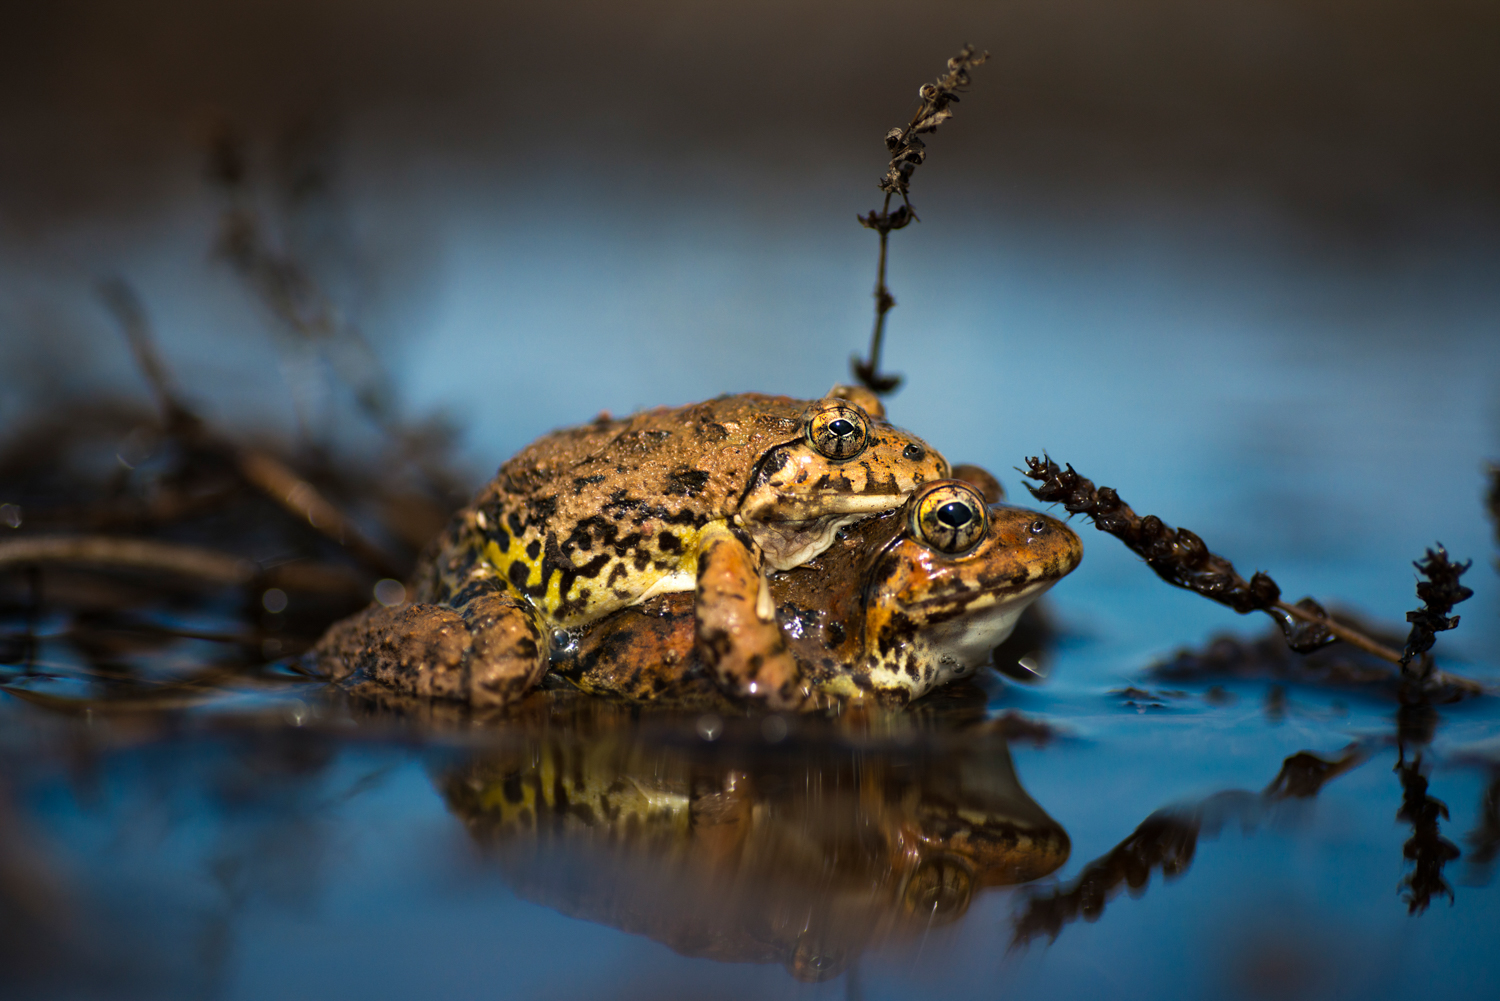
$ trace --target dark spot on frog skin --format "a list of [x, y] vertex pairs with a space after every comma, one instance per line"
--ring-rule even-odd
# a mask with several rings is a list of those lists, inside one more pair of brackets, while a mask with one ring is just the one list
[[701, 421], [695, 429], [698, 436], [709, 442], [720, 442], [729, 438], [729, 432], [722, 424], [710, 421]]
[[534, 539], [528, 545], [525, 551], [528, 558], [532, 560], [537, 559], [541, 551], [541, 545], [539, 541]]
[[494, 531], [492, 538], [501, 553], [505, 553], [509, 550], [511, 539], [510, 535], [502, 528], [497, 527]]
[[825, 634], [830, 645], [835, 646], [843, 645], [846, 635], [844, 628], [840, 623], [833, 622], [827, 624], [825, 628]]
[[530, 573], [530, 567], [522, 561], [518, 560], [509, 565], [508, 577], [512, 585], [519, 591], [524, 593]]
[[530, 503], [530, 514], [533, 522], [544, 522], [551, 518], [556, 512], [558, 504], [556, 496], [544, 496], [532, 499]]
[[755, 487], [777, 473], [786, 466], [790, 460], [785, 447], [776, 447], [766, 453], [755, 470], [749, 478], [746, 490], [746, 496]]
[[917, 625], [912, 619], [903, 613], [894, 613], [880, 629], [877, 638], [877, 648], [881, 656], [889, 657], [899, 648], [904, 646], [917, 633]]
[[664, 488], [664, 494], [676, 496], [696, 496], [701, 493], [711, 479], [708, 472], [684, 466], [680, 466], [668, 475]]
[[524, 533], [524, 526], [518, 513], [512, 510], [507, 516], [506, 521], [512, 535], [519, 536]]
[[668, 531], [662, 531], [657, 538], [657, 546], [658, 550], [664, 553], [669, 553], [676, 554], [682, 552], [682, 546], [681, 542], [675, 535]]
[[523, 793], [521, 780], [519, 774], [510, 774], [504, 779], [502, 785], [502, 792], [506, 801], [511, 804], [517, 804], [523, 801]]
[[572, 482], [575, 495], [580, 494], [586, 486], [594, 485], [607, 480], [606, 476], [601, 474], [591, 476], [574, 478]]

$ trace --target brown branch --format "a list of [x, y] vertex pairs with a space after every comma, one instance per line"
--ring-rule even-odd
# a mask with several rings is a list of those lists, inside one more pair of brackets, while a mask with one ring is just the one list
[[1309, 609], [1278, 600], [1273, 606], [1304, 622], [1320, 626], [1334, 636], [1350, 645], [1396, 665], [1401, 665], [1401, 653], [1384, 645], [1353, 628], [1338, 622], [1325, 613], [1321, 615]]
[[[922, 102], [907, 126], [890, 129], [884, 139], [892, 158], [878, 185], [885, 195], [881, 210], [855, 217], [863, 226], [877, 231], [880, 243], [874, 296], [876, 301], [869, 360], [862, 360], [857, 354], [851, 358], [852, 371], [861, 384], [876, 394], [885, 395], [895, 390], [901, 383], [901, 375], [880, 374], [880, 357], [883, 345], [886, 315], [896, 303], [885, 282], [889, 233], [918, 220], [909, 200], [909, 184], [912, 173], [925, 159], [925, 145], [919, 134], [933, 132], [953, 114], [949, 107], [970, 82], [969, 69], [982, 63], [989, 57], [987, 52], [978, 53], [967, 44], [957, 55], [947, 61], [948, 72], [933, 83], [925, 83], [918, 89]], [[902, 204], [892, 213], [890, 206], [893, 195], [901, 196]]]
[[385, 577], [400, 578], [402, 573], [382, 551], [365, 537], [342, 511], [326, 499], [316, 487], [268, 452], [256, 449], [245, 448], [236, 450], [237, 467], [246, 481], [318, 531], [347, 549], [373, 570]]
[[1446, 616], [1452, 605], [1467, 598], [1472, 592], [1457, 582], [1469, 564], [1452, 564], [1440, 546], [1415, 566], [1429, 579], [1418, 585], [1418, 595], [1424, 599], [1424, 608], [1407, 615], [1414, 626], [1406, 654], [1386, 646], [1351, 626], [1336, 621], [1311, 597], [1292, 604], [1282, 600], [1279, 586], [1270, 576], [1258, 571], [1247, 582], [1227, 559], [1210, 551], [1200, 537], [1186, 529], [1170, 527], [1154, 515], [1140, 517], [1109, 487], [1097, 487], [1069, 465], [1063, 469], [1045, 455], [1040, 459], [1028, 457], [1024, 475], [1042, 484], [1026, 488], [1040, 501], [1062, 503], [1068, 512], [1088, 515], [1098, 529], [1113, 535], [1142, 557], [1159, 577], [1175, 586], [1190, 590], [1243, 614], [1253, 611], [1265, 612], [1278, 622], [1291, 649], [1305, 653], [1338, 639], [1401, 668], [1416, 700], [1436, 681], [1449, 683], [1469, 692], [1483, 691], [1476, 683], [1434, 671], [1427, 656], [1417, 669], [1407, 669], [1414, 653], [1424, 653], [1431, 645], [1433, 632], [1457, 626], [1458, 618]]
[[228, 585], [244, 585], [255, 579], [261, 570], [254, 562], [203, 548], [151, 540], [105, 536], [44, 536], [0, 541], [0, 567], [53, 563], [76, 564], [163, 572]]
[[0, 540], [0, 568], [63, 564], [166, 573], [229, 586], [278, 586], [291, 589], [330, 593], [366, 593], [366, 584], [349, 571], [324, 564], [296, 562], [265, 568], [253, 561], [206, 548], [146, 539], [82, 535], [62, 535]]
[[130, 344], [134, 356], [159, 403], [167, 430], [192, 446], [228, 455], [245, 481], [316, 530], [341, 545], [382, 577], [400, 578], [403, 574], [386, 554], [359, 531], [354, 522], [310, 484], [279, 459], [264, 450], [242, 447], [209, 432], [199, 417], [178, 397], [167, 369], [158, 352], [145, 311], [132, 288], [121, 279], [113, 279], [101, 285], [100, 292]]

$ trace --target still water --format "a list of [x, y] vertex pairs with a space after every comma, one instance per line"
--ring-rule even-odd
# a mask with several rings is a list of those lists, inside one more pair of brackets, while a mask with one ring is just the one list
[[[1038, 685], [985, 676], [978, 687], [906, 715], [829, 724], [627, 714], [555, 694], [489, 726], [328, 688], [274, 664], [167, 710], [77, 713], [24, 693], [66, 692], [4, 668], [18, 690], [0, 696], [0, 978], [15, 997], [960, 997], [1494, 997], [1500, 989], [1492, 858], [1500, 841], [1500, 716], [1493, 694], [1438, 708], [1399, 733], [1391, 692], [1254, 678], [1157, 677], [1150, 666], [1223, 630], [1250, 637], [1265, 626], [1160, 583], [1115, 541], [1081, 524], [1086, 560], [1047, 600], [1056, 629]], [[1043, 449], [1171, 523], [1190, 526], [1243, 570], [1267, 569], [1284, 587], [1398, 625], [1415, 602], [1410, 561], [1437, 540], [1473, 563], [1461, 629], [1438, 640], [1443, 666], [1491, 683], [1500, 680], [1494, 542], [1481, 505], [1484, 462], [1500, 456], [1500, 346], [1492, 255], [1433, 236], [1421, 248], [1350, 249], [1223, 207], [1167, 221], [1147, 207], [1046, 225], [1009, 202], [974, 211], [959, 193], [923, 203], [928, 221], [894, 242], [891, 365], [909, 380], [890, 412], [957, 461], [986, 465], [1022, 500], [1015, 464]], [[530, 199], [432, 215], [423, 239], [436, 256], [398, 313], [421, 333], [380, 342], [412, 411], [442, 406], [462, 419], [475, 468], [489, 467], [549, 427], [749, 387], [812, 396], [839, 378], [864, 332], [870, 244], [822, 219], [815, 197], [777, 221], [691, 190], [671, 215], [533, 193]], [[195, 294], [173, 294], [175, 275], [213, 273], [193, 248], [191, 206], [133, 272], [190, 387], [256, 353], [239, 341], [206, 348], [191, 335], [230, 295], [207, 278]], [[282, 391], [270, 370], [262, 382], [226, 380], [214, 404], [242, 417]], [[62, 678], [80, 659], [40, 623], [47, 660]], [[1282, 774], [1299, 751], [1321, 758], [1321, 787]], [[1452, 887], [1411, 910], [1412, 873]]]

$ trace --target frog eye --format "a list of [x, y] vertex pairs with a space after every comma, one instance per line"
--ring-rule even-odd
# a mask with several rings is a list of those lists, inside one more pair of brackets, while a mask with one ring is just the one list
[[941, 552], [949, 554], [961, 553], [971, 548], [984, 537], [987, 529], [987, 509], [983, 497], [972, 487], [965, 483], [949, 481], [934, 485], [916, 498], [913, 508], [912, 529], [921, 540]]
[[863, 451], [867, 443], [869, 432], [867, 418], [859, 410], [849, 406], [835, 404], [814, 414], [808, 422], [807, 431], [808, 440], [816, 450], [827, 458], [841, 460], [853, 458]]

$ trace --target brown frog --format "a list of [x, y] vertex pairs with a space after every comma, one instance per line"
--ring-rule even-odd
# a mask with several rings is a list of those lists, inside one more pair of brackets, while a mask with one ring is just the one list
[[795, 718], [773, 732], [765, 719], [723, 718], [712, 731], [703, 720], [648, 713], [564, 691], [532, 695], [513, 715], [502, 746], [436, 778], [444, 799], [518, 895], [564, 913], [658, 940], [682, 954], [724, 961], [782, 964], [797, 980], [822, 981], [837, 975], [866, 950], [925, 942], [935, 926], [958, 921], [986, 889], [1033, 881], [1057, 869], [1070, 855], [1069, 835], [1023, 788], [1014, 771], [1003, 732], [991, 722], [965, 725], [903, 713], [867, 729], [815, 718]]
[[680, 408], [650, 410], [619, 420], [602, 415], [591, 424], [547, 434], [511, 459], [471, 504], [457, 514], [414, 578], [410, 605], [370, 609], [333, 627], [313, 653], [323, 670], [338, 678], [359, 669], [401, 690], [490, 706], [512, 701], [535, 685], [548, 666], [554, 648], [566, 646], [577, 631], [616, 611], [665, 593], [692, 592], [694, 640], [704, 666], [726, 691], [776, 708], [803, 704], [809, 693], [775, 617], [764, 575], [802, 565], [832, 545], [841, 527], [900, 506], [917, 486], [949, 474], [948, 462], [922, 440], [887, 423], [879, 399], [862, 389], [836, 387], [826, 399], [809, 401], [757, 394], [732, 395]]
[[[810, 694], [796, 708], [873, 700], [886, 705], [902, 705], [948, 682], [971, 675], [1010, 633], [1024, 608], [1079, 564], [1083, 552], [1078, 536], [1062, 522], [1034, 511], [987, 502], [971, 482], [943, 479], [922, 486], [902, 507], [845, 529], [832, 547], [812, 562], [772, 577], [771, 588], [784, 638]], [[712, 680], [694, 643], [692, 604], [683, 595], [666, 595], [619, 613], [593, 627], [557, 664], [556, 675], [587, 691], [644, 701], [700, 704], [713, 701]]]

